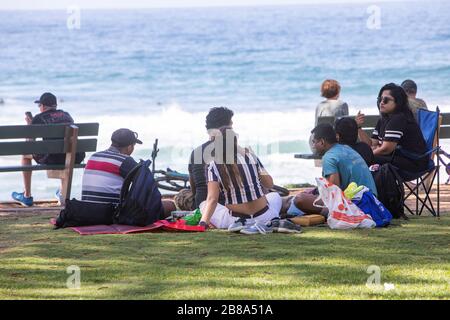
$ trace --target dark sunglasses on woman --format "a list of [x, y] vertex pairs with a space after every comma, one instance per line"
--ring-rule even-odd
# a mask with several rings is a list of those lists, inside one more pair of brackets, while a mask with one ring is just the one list
[[390, 102], [390, 101], [394, 101], [394, 99], [389, 97], [378, 97], [377, 100], [377, 104], [380, 105], [382, 101], [383, 104], [386, 104]]

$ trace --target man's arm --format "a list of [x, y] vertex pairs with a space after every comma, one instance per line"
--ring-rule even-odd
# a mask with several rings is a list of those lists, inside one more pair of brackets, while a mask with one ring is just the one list
[[125, 179], [128, 174], [132, 169], [138, 165], [138, 163], [130, 156], [131, 157], [127, 157], [127, 159], [123, 161], [119, 169], [119, 175]]
[[[25, 120], [27, 124], [27, 125], [36, 124], [37, 124], [37, 121], [41, 118], [37, 117], [33, 118], [32, 116], [31, 118], [27, 115], [26, 114]], [[34, 141], [37, 139], [33, 138], [27, 138], [26, 141]]]
[[323, 176], [327, 179], [327, 181], [334, 184], [338, 186], [340, 186], [340, 178], [338, 164], [339, 160], [336, 157], [332, 156], [327, 152], [322, 159], [323, 172]]
[[339, 173], [333, 173], [335, 174], [328, 175], [326, 178], [328, 182], [338, 186], [340, 186], [340, 178]]
[[193, 195], [197, 194], [196, 193], [196, 187], [193, 175], [194, 156], [195, 149], [191, 154], [189, 160], [188, 166], [189, 180], [190, 188]]
[[189, 182], [191, 191], [194, 196], [196, 193], [196, 187], [192, 172], [191, 168], [190, 167], [189, 165]]

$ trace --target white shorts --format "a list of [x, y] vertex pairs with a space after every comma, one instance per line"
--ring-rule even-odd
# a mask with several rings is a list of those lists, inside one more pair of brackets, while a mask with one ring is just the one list
[[[249, 217], [248, 222], [251, 223], [257, 222], [262, 223], [266, 223], [274, 218], [279, 217], [280, 212], [282, 204], [282, 200], [279, 194], [275, 192], [273, 192], [265, 195], [268, 202], [269, 209], [263, 214], [254, 218]], [[217, 206], [211, 218], [210, 223], [217, 228], [222, 229], [228, 229], [229, 226], [235, 222], [238, 218], [231, 215], [231, 210], [221, 204], [217, 204]], [[200, 205], [200, 211], [204, 210], [207, 201], [203, 201]]]

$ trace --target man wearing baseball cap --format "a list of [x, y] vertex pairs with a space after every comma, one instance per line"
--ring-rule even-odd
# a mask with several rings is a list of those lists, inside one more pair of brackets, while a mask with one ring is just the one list
[[[111, 137], [111, 146], [106, 150], [93, 154], [87, 162], [83, 175], [82, 186], [82, 200], [85, 201], [100, 203], [108, 203], [119, 204], [121, 189], [125, 178], [130, 171], [138, 164], [131, 156], [134, 150], [136, 144], [142, 144], [142, 141], [138, 139], [138, 134], [130, 129], [123, 128], [114, 131]], [[162, 201], [166, 214], [177, 209], [172, 201]]]
[[[138, 135], [136, 132], [130, 131], [132, 130], [122, 128], [117, 130], [113, 133], [111, 137], [112, 145], [118, 148], [128, 147], [129, 146], [133, 146], [133, 148], [135, 144], [143, 144], [141, 143], [143, 142], [138, 139]], [[130, 155], [133, 151], [131, 150], [129, 154]]]
[[47, 92], [43, 94], [42, 94], [38, 101], [37, 99], [35, 102], [35, 103], [40, 105], [45, 106], [48, 108], [56, 108], [57, 106], [57, 101], [56, 96], [51, 93]]
[[[47, 92], [34, 102], [39, 106], [40, 113], [33, 117], [28, 112], [25, 119], [28, 124], [73, 124], [74, 121], [70, 114], [57, 108], [57, 97], [51, 93]], [[24, 155], [22, 158], [22, 166], [31, 166], [33, 158], [38, 164], [65, 164], [65, 154], [34, 154], [32, 155]], [[13, 192], [12, 197], [15, 201], [25, 206], [33, 206], [33, 198], [31, 195], [31, 185], [32, 171], [23, 171], [24, 192]], [[77, 153], [75, 162], [78, 164], [82, 162], [85, 156], [85, 153]], [[60, 203], [62, 196], [60, 190], [57, 190], [56, 195]], [[51, 140], [49, 138], [43, 140]]]

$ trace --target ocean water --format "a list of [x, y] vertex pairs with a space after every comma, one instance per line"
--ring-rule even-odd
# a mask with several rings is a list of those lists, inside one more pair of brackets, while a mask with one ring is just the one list
[[[361, 110], [369, 114], [376, 114], [375, 101], [379, 88], [386, 83], [414, 79], [419, 85], [419, 94], [433, 109], [438, 104], [443, 112], [450, 112], [450, 3], [446, 1], [420, 1], [412, 3], [380, 3], [380, 29], [367, 28], [368, 5], [318, 5], [238, 8], [123, 10], [115, 11], [80, 10], [80, 29], [67, 28], [68, 13], [64, 11], [0, 11], [0, 100], [0, 125], [23, 124], [25, 111], [39, 112], [33, 102], [42, 92], [51, 91], [60, 99], [59, 107], [70, 112], [77, 122], [95, 121], [100, 123], [98, 150], [107, 148], [111, 132], [120, 127], [128, 127], [138, 132], [145, 144], [136, 149], [135, 158], [149, 158], [154, 139], [159, 137], [160, 153], [157, 159], [157, 168], [170, 168], [185, 171], [190, 150], [207, 139], [204, 123], [208, 108], [215, 106], [227, 106], [235, 111], [234, 128], [240, 134], [240, 144], [252, 146], [278, 184], [312, 182], [321, 172], [311, 161], [293, 159], [293, 153], [308, 152], [307, 139], [313, 126], [315, 106], [321, 101], [320, 84], [325, 78], [334, 78], [340, 81], [342, 88], [341, 98], [349, 104], [351, 114]], [[47, 180], [43, 171], [33, 175], [33, 195], [37, 198], [50, 198], [59, 184], [56, 180]], [[21, 173], [0, 174], [0, 200], [8, 200], [11, 190], [22, 190]], [[74, 180], [74, 196], [79, 196], [82, 171], [77, 170]], [[1, 157], [0, 165], [18, 163], [19, 157]]]

